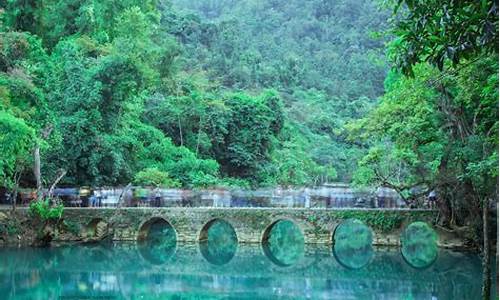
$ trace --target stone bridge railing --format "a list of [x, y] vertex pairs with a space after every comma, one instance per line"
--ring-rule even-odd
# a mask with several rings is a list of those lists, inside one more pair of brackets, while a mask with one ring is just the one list
[[[433, 226], [437, 216], [437, 211], [432, 210], [398, 209], [325, 209], [231, 208], [123, 208], [119, 209], [111, 208], [66, 208], [63, 217], [66, 223], [81, 228], [81, 232], [94, 232], [96, 224], [103, 223], [108, 226], [113, 240], [135, 241], [153, 220], [163, 220], [167, 222], [175, 229], [177, 241], [182, 242], [195, 242], [199, 240], [205, 225], [216, 219], [227, 221], [234, 229], [239, 243], [257, 243], [262, 242], [266, 230], [273, 224], [280, 220], [289, 220], [296, 224], [303, 235], [305, 244], [331, 244], [334, 231], [343, 220], [355, 218], [366, 224], [373, 231], [373, 245], [400, 245], [400, 235], [403, 229], [412, 222], [421, 221]], [[457, 241], [443, 234], [434, 226], [439, 235], [438, 245], [452, 248]]]

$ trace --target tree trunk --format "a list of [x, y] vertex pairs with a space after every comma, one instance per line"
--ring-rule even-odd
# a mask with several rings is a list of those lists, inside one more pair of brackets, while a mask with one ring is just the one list
[[121, 208], [123, 205], [123, 198], [131, 187], [132, 187], [132, 183], [128, 183], [124, 188], [118, 199], [117, 208]]
[[483, 283], [482, 292], [483, 300], [490, 300], [491, 279], [490, 256], [490, 247], [488, 231], [489, 231], [488, 221], [489, 205], [489, 199], [485, 199], [483, 203], [482, 215], [483, 221], [483, 256], [482, 260], [483, 268]]
[[199, 152], [200, 137], [201, 133], [201, 121], [202, 123], [201, 116], [199, 122], [198, 127], [199, 125], [197, 136], [196, 154], [197, 156]]
[[[37, 194], [37, 198], [41, 198], [42, 196], [42, 188], [41, 169], [40, 148], [40, 144], [37, 140], [34, 151], [34, 165], [33, 169], [36, 182]], [[41, 137], [44, 141], [45, 140], [49, 137], [53, 129], [53, 125], [51, 124], [47, 124], [41, 133]]]
[[12, 211], [15, 212], [16, 208], [18, 192], [20, 178], [22, 173], [21, 171], [15, 173], [14, 178], [15, 181], [14, 184], [13, 196], [12, 201]]
[[40, 197], [41, 195], [42, 184], [41, 181], [41, 171], [40, 152], [40, 147], [38, 143], [35, 147], [34, 152], [34, 165], [33, 170], [36, 181], [37, 197]]
[[182, 127], [180, 119], [180, 115], [178, 115], [178, 123], [179, 131], [181, 146], [183, 146], [183, 140]]
[[[498, 236], [497, 234], [497, 238], [496, 255], [495, 267], [496, 269], [496, 286], [495, 295], [499, 295], [499, 284], [500, 286], [499, 277], [499, 260], [498, 247], [499, 245]], [[498, 214], [497, 215], [498, 217]]]
[[66, 174], [66, 171], [61, 169], [60, 172], [60, 173], [56, 179], [55, 179], [48, 192], [47, 196], [52, 199], [53, 191], [55, 187], [59, 182]]

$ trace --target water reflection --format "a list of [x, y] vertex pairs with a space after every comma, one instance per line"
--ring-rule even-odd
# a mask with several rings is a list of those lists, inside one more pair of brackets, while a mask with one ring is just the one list
[[421, 222], [414, 222], [407, 227], [403, 232], [401, 238], [402, 247], [401, 252], [405, 260], [412, 266], [416, 268], [425, 268], [430, 266], [437, 258], [438, 254], [437, 239], [437, 235], [431, 227], [425, 223]]
[[304, 238], [298, 226], [289, 220], [279, 220], [268, 228], [264, 234], [262, 246], [264, 253], [269, 259], [270, 261], [279, 266], [290, 266], [296, 263], [301, 258], [304, 256]]
[[177, 241], [175, 230], [169, 223], [162, 219], [157, 219], [145, 224], [146, 228], [141, 229], [146, 232], [141, 238], [138, 244], [138, 249], [142, 257], [151, 264], [158, 265], [164, 264], [175, 254]]
[[224, 265], [231, 261], [236, 253], [238, 245], [238, 242], [235, 230], [229, 223], [223, 220], [217, 219], [208, 223], [202, 230], [200, 237], [200, 252], [207, 261], [215, 265]]
[[[479, 299], [481, 291], [481, 264], [478, 255], [447, 251], [441, 251], [435, 263], [425, 269], [416, 269], [408, 265], [398, 251], [374, 249], [371, 263], [360, 269], [344, 269], [331, 255], [330, 248], [316, 246], [304, 254], [304, 260], [314, 262], [307, 265], [296, 264], [286, 268], [286, 272], [276, 268], [261, 252], [259, 246], [240, 245], [230, 264], [219, 266], [208, 265], [195, 244], [179, 244], [176, 251], [167, 264], [153, 265], [139, 258], [136, 244], [121, 243], [92, 247], [75, 246], [43, 249], [39, 248], [0, 248], [0, 294], [3, 299], [26, 299], [35, 300], [58, 299], [200, 299], [274, 299], [278, 298], [293, 299], [419, 299], [462, 300]], [[101, 261], [94, 261], [97, 252]]]
[[348, 219], [337, 226], [333, 237], [334, 241], [333, 252], [335, 257], [341, 265], [347, 268], [354, 269], [359, 269], [367, 265], [371, 260], [373, 256], [372, 239], [372, 232], [370, 228], [360, 221], [356, 219]]
[[90, 259], [95, 262], [103, 262], [110, 258], [109, 255], [108, 257], [109, 253], [105, 248], [98, 244], [87, 244], [82, 247], [86, 247]]

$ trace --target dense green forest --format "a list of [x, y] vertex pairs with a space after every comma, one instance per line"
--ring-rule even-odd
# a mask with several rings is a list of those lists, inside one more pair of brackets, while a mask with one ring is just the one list
[[[51, 182], [63, 172], [62, 185], [117, 185], [131, 182], [146, 183], [161, 178], [162, 185], [195, 187], [212, 186], [242, 186], [311, 185], [334, 180], [350, 181], [367, 146], [362, 142], [349, 140], [344, 124], [365, 116], [383, 93], [383, 83], [387, 70], [382, 33], [386, 29], [390, 11], [371, 1], [345, 1], [334, 4], [323, 0], [309, 1], [306, 6], [302, 1], [152, 1], [84, 1], [80, 0], [9, 1], [2, 3], [0, 98], [2, 123], [5, 142], [0, 171], [11, 184], [19, 179], [23, 185], [36, 185], [31, 166], [40, 164], [41, 184]], [[33, 151], [40, 153], [40, 161], [32, 155]]]
[[445, 3], [418, 1], [346, 1], [176, 0], [172, 2], [159, 0], [137, 1], [48, 0], [40, 1], [3, 0], [1, 4], [0, 63], [0, 175], [6, 187], [17, 185], [34, 186], [48, 185], [60, 176], [64, 185], [124, 185], [130, 182], [177, 187], [311, 185], [334, 181], [352, 182], [359, 185], [384, 185], [394, 188], [409, 202], [432, 189], [437, 189], [443, 197], [442, 207], [452, 222], [478, 212], [480, 199], [495, 198], [498, 164], [498, 9], [495, 1]]
[[348, 121], [362, 117], [383, 93], [383, 83], [388, 67], [385, 59], [383, 39], [376, 36], [385, 30], [390, 13], [373, 1], [344, 1], [340, 2], [324, 1], [174, 1], [174, 9], [182, 11], [181, 16], [165, 18], [166, 27], [185, 45], [183, 69], [188, 73], [203, 73], [219, 88], [257, 93], [264, 88], [272, 88], [278, 91], [282, 99], [284, 115], [284, 128], [278, 136], [279, 144], [271, 157], [261, 182], [299, 185], [324, 182], [329, 180], [350, 181], [363, 149], [360, 145], [347, 140], [344, 126]]

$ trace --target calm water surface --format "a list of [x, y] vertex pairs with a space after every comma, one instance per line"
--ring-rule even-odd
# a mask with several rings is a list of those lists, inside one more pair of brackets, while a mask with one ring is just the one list
[[479, 256], [472, 254], [440, 250], [437, 258], [431, 265], [418, 269], [409, 265], [397, 249], [369, 249], [369, 253], [361, 253], [346, 255], [328, 247], [293, 245], [286, 251], [268, 246], [252, 245], [238, 245], [231, 247], [220, 247], [208, 238], [207, 242], [200, 244], [159, 243], [159, 242], [66, 246], [47, 248], [0, 248], [0, 299], [202, 299], [455, 299], [479, 299], [481, 288], [481, 268]]

